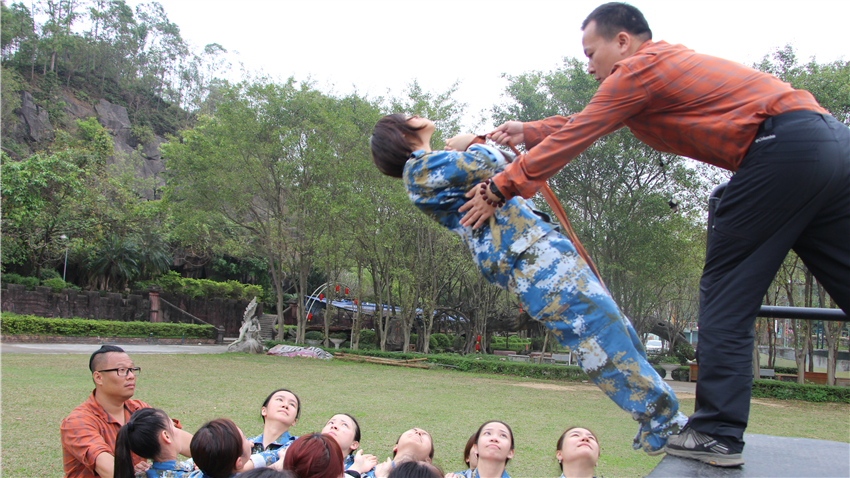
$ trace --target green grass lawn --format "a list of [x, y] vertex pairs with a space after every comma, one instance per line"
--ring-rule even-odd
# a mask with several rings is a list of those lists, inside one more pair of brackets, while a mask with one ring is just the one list
[[[479, 375], [447, 370], [424, 370], [336, 361], [240, 355], [136, 355], [131, 358], [142, 368], [135, 396], [179, 419], [187, 431], [194, 432], [204, 421], [218, 417], [232, 418], [249, 437], [261, 433], [259, 409], [266, 394], [279, 387], [291, 388], [302, 398], [301, 418], [291, 431], [297, 435], [318, 431], [333, 413], [349, 412], [359, 420], [362, 430], [361, 448], [383, 460], [391, 454], [392, 445], [402, 432], [415, 426], [431, 432], [436, 446], [435, 463], [447, 472], [464, 469], [461, 453], [466, 440], [484, 420], [501, 419], [513, 427], [517, 454], [507, 467], [512, 478], [559, 476], [554, 454], [557, 436], [569, 425], [587, 426], [597, 432], [603, 452], [596, 473], [608, 478], [644, 476], [661, 460], [630, 449], [637, 425], [591, 384], [533, 380], [511, 377]], [[52, 355], [2, 354], [2, 456], [0, 474], [5, 477], [57, 477], [62, 475], [59, 425], [62, 418], [87, 397], [93, 387], [87, 368], [88, 355]], [[748, 433], [801, 437], [850, 442], [850, 405], [756, 399], [751, 410]], [[680, 400], [686, 414], [693, 409], [693, 398]]]

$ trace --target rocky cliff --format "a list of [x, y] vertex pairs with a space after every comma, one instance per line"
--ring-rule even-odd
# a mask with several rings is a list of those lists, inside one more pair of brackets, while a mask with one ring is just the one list
[[[144, 181], [145, 187], [141, 192], [148, 200], [159, 199], [158, 189], [165, 184], [160, 175], [164, 169], [164, 164], [159, 147], [166, 140], [156, 134], [149, 142], [139, 144], [131, 135], [132, 125], [126, 108], [103, 99], [98, 100], [92, 104], [81, 101], [68, 91], [62, 91], [62, 101], [66, 104], [63, 108], [67, 125], [73, 125], [75, 120], [95, 117], [102, 126], [109, 131], [112, 136], [115, 154], [108, 159], [108, 164], [122, 166], [121, 169], [132, 168], [136, 177]], [[9, 125], [9, 134], [28, 155], [34, 150], [42, 149], [55, 138], [54, 127], [51, 123], [46, 109], [36, 104], [32, 95], [26, 91], [21, 93], [21, 106], [15, 111], [18, 121], [16, 125]], [[73, 131], [73, 126], [68, 127]]]

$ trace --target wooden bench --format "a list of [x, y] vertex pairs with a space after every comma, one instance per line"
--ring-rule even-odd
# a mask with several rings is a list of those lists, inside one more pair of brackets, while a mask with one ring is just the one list
[[500, 350], [494, 350], [493, 354], [496, 355], [505, 356], [516, 355], [516, 351]]

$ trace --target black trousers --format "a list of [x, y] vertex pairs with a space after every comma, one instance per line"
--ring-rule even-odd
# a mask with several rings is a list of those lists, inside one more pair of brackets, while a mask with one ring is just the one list
[[732, 177], [718, 204], [707, 248], [706, 261], [700, 284], [699, 336], [697, 349], [699, 365], [695, 412], [690, 418], [689, 426], [724, 443], [735, 453], [743, 450], [743, 432], [747, 425], [753, 376], [752, 369], [753, 328], [756, 315], [768, 288], [789, 251], [793, 249], [834, 300], [846, 313], [850, 313], [850, 129], [830, 116], [806, 111], [796, 111], [769, 118], [761, 126], [736, 175]]

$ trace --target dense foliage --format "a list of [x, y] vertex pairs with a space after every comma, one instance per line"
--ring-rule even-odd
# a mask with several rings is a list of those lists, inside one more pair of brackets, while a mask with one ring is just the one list
[[216, 335], [215, 327], [208, 325], [173, 323], [125, 322], [74, 318], [70, 319], [62, 318], [46, 318], [27, 315], [20, 315], [4, 312], [0, 317], [0, 331], [6, 335], [47, 335], [92, 337], [96, 336], [105, 337], [125, 337], [186, 338], [215, 339]]

